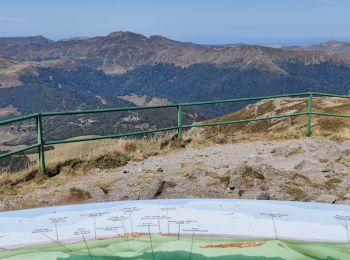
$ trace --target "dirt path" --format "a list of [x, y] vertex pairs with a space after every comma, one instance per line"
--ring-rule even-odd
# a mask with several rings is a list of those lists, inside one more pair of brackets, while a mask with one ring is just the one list
[[70, 188], [77, 188], [90, 194], [91, 198], [84, 196], [80, 201], [89, 202], [134, 199], [173, 198], [193, 198], [214, 197], [268, 199], [313, 201], [350, 204], [350, 141], [337, 143], [324, 139], [303, 138], [303, 139], [274, 142], [263, 141], [217, 145], [203, 148], [187, 148], [163, 155], [151, 157], [141, 162], [131, 162], [126, 166], [111, 170], [105, 170], [95, 169], [84, 173], [53, 177], [33, 192], [14, 195], [3, 201], [0, 201], [0, 205], [3, 210], [25, 207], [54, 205], [66, 203], [76, 203], [80, 199], [76, 200], [67, 198]]

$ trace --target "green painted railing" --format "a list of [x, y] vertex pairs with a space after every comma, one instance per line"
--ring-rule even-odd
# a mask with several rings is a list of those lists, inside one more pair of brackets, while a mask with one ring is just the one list
[[[312, 92], [308, 92], [304, 93], [288, 94], [256, 97], [233, 99], [186, 103], [165, 105], [153, 106], [131, 107], [82, 110], [58, 112], [52, 112], [40, 113], [17, 117], [1, 121], [0, 122], [0, 126], [6, 125], [31, 119], [35, 119], [37, 132], [37, 143], [29, 146], [5, 153], [0, 154], [0, 159], [37, 148], [38, 149], [39, 165], [41, 171], [45, 173], [45, 146], [49, 145], [88, 141], [117, 138], [141, 135], [174, 130], [177, 130], [179, 139], [182, 139], [183, 131], [185, 129], [196, 127], [201, 127], [225, 125], [257, 121], [291, 117], [304, 115], [307, 117], [306, 128], [306, 135], [311, 137], [312, 131], [312, 115], [323, 116], [350, 118], [350, 114], [341, 114], [329, 113], [313, 112], [313, 97], [334, 97], [350, 99], [350, 96], [329, 94]], [[90, 114], [110, 112], [136, 110], [159, 109], [163, 109], [164, 108], [177, 108], [177, 126], [162, 128], [119, 134], [92, 137], [68, 139], [63, 140], [45, 141], [43, 134], [43, 125], [42, 118], [46, 117], [72, 115], [83, 114]], [[218, 104], [230, 103], [246, 101], [255, 101], [269, 99], [283, 98], [284, 97], [307, 97], [307, 112], [302, 112], [261, 117], [250, 118], [238, 120], [215, 122], [200, 123], [187, 125], [183, 124], [183, 108], [187, 107], [196, 106]]]

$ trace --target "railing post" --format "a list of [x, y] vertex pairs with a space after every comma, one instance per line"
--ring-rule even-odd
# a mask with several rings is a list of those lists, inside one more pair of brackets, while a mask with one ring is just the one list
[[312, 107], [313, 103], [311, 102], [313, 102], [312, 97], [313, 99], [313, 94], [311, 91], [308, 96], [308, 104], [307, 121], [307, 135], [308, 137], [311, 136], [312, 132], [311, 126], [312, 118]]
[[42, 117], [40, 113], [39, 113], [36, 118], [37, 134], [37, 142], [39, 146], [38, 149], [39, 159], [39, 163], [40, 171], [43, 173], [45, 173], [46, 168], [45, 163], [45, 155], [43, 137], [43, 132], [42, 121]]
[[180, 103], [177, 108], [178, 126], [178, 139], [181, 140], [182, 140], [183, 129], [182, 127], [183, 123], [182, 116], [182, 106]]

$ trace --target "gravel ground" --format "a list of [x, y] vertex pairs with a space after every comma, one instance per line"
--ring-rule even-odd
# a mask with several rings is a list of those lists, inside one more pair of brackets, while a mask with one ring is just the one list
[[[314, 201], [332, 203], [350, 204], [350, 141], [338, 143], [325, 139], [304, 138], [302, 139], [274, 142], [262, 141], [216, 145], [203, 148], [185, 148], [164, 155], [154, 156], [139, 162], [131, 162], [125, 166], [116, 169], [108, 170], [95, 169], [80, 173], [53, 177], [41, 184], [37, 184], [35, 190], [29, 193], [19, 192], [0, 202], [2, 210], [73, 203], [121, 200], [180, 198], [242, 198]], [[91, 198], [87, 197], [81, 200], [67, 200], [67, 195], [72, 187], [90, 192]]]

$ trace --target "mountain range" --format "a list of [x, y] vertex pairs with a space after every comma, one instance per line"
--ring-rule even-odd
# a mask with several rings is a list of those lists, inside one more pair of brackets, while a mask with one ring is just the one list
[[243, 44], [233, 45], [221, 45], [209, 46], [171, 40], [161, 36], [155, 36], [147, 37], [143, 35], [129, 32], [114, 32], [104, 37], [84, 38], [74, 38], [57, 41], [52, 41], [41, 36], [0, 38], [0, 55], [7, 56], [22, 62], [34, 61], [36, 66], [51, 67], [59, 66], [69, 68], [80, 66], [87, 66], [94, 69], [98, 69], [108, 74], [122, 74], [141, 65], [171, 64], [184, 68], [197, 64], [210, 64], [221, 65], [243, 69], [259, 68], [266, 71], [285, 74], [287, 72], [278, 64], [284, 61], [295, 62], [306, 64], [319, 64], [327, 61], [331, 61], [340, 64], [350, 65], [349, 57], [342, 54], [350, 54], [350, 43], [333, 41], [305, 47], [300, 46], [285, 48], [277, 48]]
[[[105, 107], [112, 106], [129, 106], [154, 103], [170, 103], [265, 95], [311, 91], [329, 92], [343, 94], [348, 94], [350, 89], [350, 42], [332, 41], [309, 46], [273, 47], [241, 44], [223, 45], [204, 45], [176, 41], [160, 36], [147, 37], [143, 35], [130, 32], [114, 32], [104, 37], [83, 38], [74, 38], [57, 41], [50, 40], [42, 36], [24, 37], [0, 37], [0, 118], [36, 112]], [[221, 115], [244, 106], [244, 103], [233, 106], [203, 108], [190, 112], [195, 119]]]

